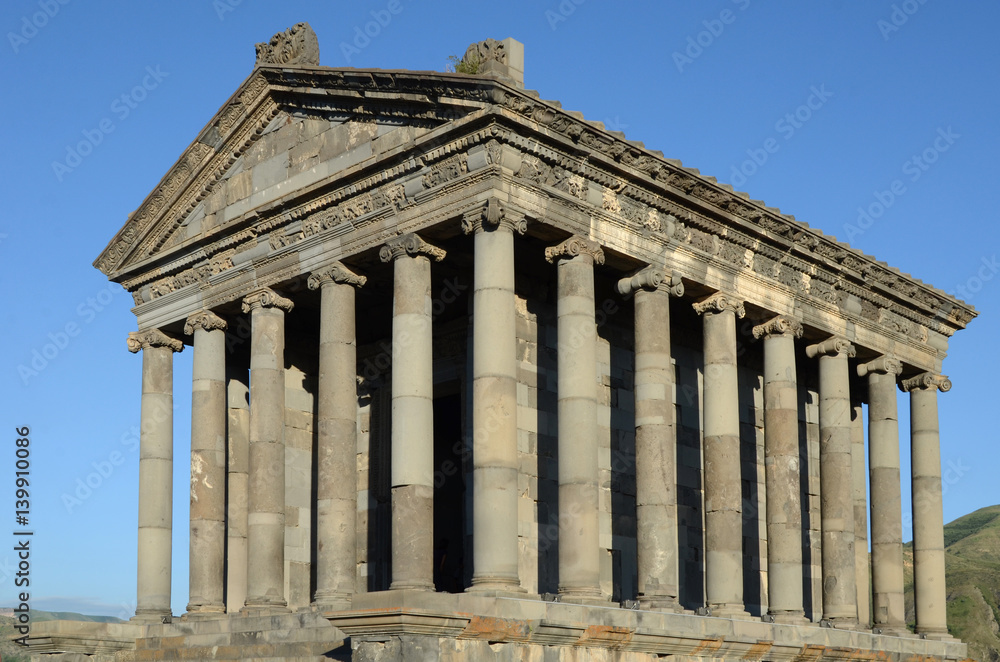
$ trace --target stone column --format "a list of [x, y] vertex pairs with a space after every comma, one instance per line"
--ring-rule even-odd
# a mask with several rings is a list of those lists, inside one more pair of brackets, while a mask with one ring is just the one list
[[232, 355], [227, 363], [228, 381], [227, 387], [228, 417], [227, 548], [227, 580], [226, 607], [227, 613], [237, 613], [244, 606], [247, 595], [247, 574], [248, 552], [247, 544], [248, 522], [249, 436], [249, 384], [245, 361], [238, 370], [233, 364]]
[[867, 377], [868, 387], [870, 499], [871, 525], [871, 574], [873, 590], [873, 627], [884, 633], [898, 635], [906, 633], [904, 598], [903, 546], [902, 540], [900, 462], [896, 385], [897, 377], [901, 371], [901, 363], [894, 358], [883, 356], [875, 360], [858, 366], [858, 376]]
[[599, 501], [597, 422], [596, 331], [594, 280], [594, 265], [604, 263], [604, 255], [599, 243], [577, 236], [572, 236], [556, 246], [545, 249], [546, 260], [557, 265], [557, 377], [559, 533], [559, 594], [567, 601], [598, 601], [602, 599], [600, 584], [600, 556], [598, 519]]
[[474, 233], [473, 350], [472, 368], [473, 454], [473, 573], [471, 590], [521, 591], [518, 569], [518, 487], [516, 313], [514, 286], [514, 232], [523, 234], [527, 226], [523, 217], [507, 212], [496, 198], [491, 198], [484, 209], [478, 209], [462, 220], [465, 233]]
[[136, 621], [168, 622], [171, 618], [171, 569], [173, 448], [172, 353], [182, 351], [183, 344], [156, 329], [129, 333], [126, 345], [131, 353], [143, 352], [142, 379], [138, 513], [138, 563]]
[[618, 289], [623, 296], [634, 296], [635, 320], [635, 359], [634, 382], [635, 412], [635, 455], [638, 597], [643, 608], [667, 611], [680, 611], [679, 594], [676, 491], [676, 435], [673, 397], [674, 371], [671, 361], [670, 295], [682, 296], [684, 289], [678, 275], [667, 281], [663, 270], [651, 266], [630, 277], [619, 280]]
[[347, 608], [355, 591], [357, 554], [356, 530], [357, 504], [357, 365], [355, 306], [355, 289], [364, 285], [367, 278], [355, 274], [337, 261], [331, 266], [312, 273], [308, 280], [308, 288], [321, 291], [317, 419], [316, 590], [313, 604], [329, 607]]
[[852, 449], [851, 453], [852, 463], [852, 493], [855, 541], [855, 570], [857, 605], [859, 625], [862, 629], [871, 629], [871, 586], [868, 535], [866, 471], [864, 433], [863, 406], [859, 394], [852, 393], [851, 430]]
[[809, 358], [819, 358], [819, 397], [822, 567], [823, 587], [823, 619], [838, 627], [852, 628], [858, 625], [855, 567], [855, 544], [852, 466], [851, 402], [849, 384], [848, 359], [856, 354], [854, 346], [843, 338], [832, 337], [820, 343], [808, 346], [805, 351]]
[[250, 313], [252, 330], [250, 369], [249, 488], [247, 597], [245, 611], [249, 613], [285, 610], [287, 604], [284, 591], [285, 467], [284, 421], [285, 407], [284, 358], [284, 316], [294, 308], [292, 302], [266, 287], [245, 297], [242, 306], [244, 313]]
[[222, 614], [225, 610], [223, 601], [226, 537], [226, 429], [227, 417], [225, 320], [206, 309], [187, 318], [184, 328], [185, 335], [194, 335], [193, 378], [191, 420], [191, 464], [188, 614]]
[[943, 529], [942, 480], [940, 462], [940, 444], [937, 399], [937, 393], [949, 391], [952, 385], [946, 376], [923, 373], [902, 381], [902, 389], [910, 394], [910, 410], [913, 536], [916, 633], [928, 638], [939, 639], [949, 638], [946, 615], [945, 568]]
[[745, 316], [743, 302], [729, 294], [717, 292], [704, 300], [693, 304], [695, 311], [703, 317], [703, 344], [704, 366], [703, 391], [703, 458], [704, 470], [706, 606], [714, 617], [748, 617], [745, 609], [743, 591], [742, 520], [742, 499], [736, 325], [735, 320]]
[[394, 282], [392, 333], [391, 468], [392, 538], [391, 589], [433, 590], [433, 494], [434, 480], [431, 260], [441, 261], [446, 253], [411, 233], [391, 239], [379, 250], [382, 262], [393, 262]]
[[801, 502], [800, 451], [797, 378], [795, 356], [795, 339], [801, 337], [803, 331], [800, 323], [792, 317], [779, 316], [753, 328], [754, 338], [764, 338], [764, 414], [768, 613], [777, 623], [805, 623], [803, 600], [803, 558]]

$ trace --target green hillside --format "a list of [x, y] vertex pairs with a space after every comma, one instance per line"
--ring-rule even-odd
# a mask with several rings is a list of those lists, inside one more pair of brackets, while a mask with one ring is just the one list
[[[1000, 563], [1000, 506], [991, 506], [973, 512], [945, 525], [946, 569], [948, 623], [951, 634], [969, 643], [969, 656], [982, 662], [1000, 662]], [[907, 620], [912, 625], [914, 621], [912, 562], [912, 547], [909, 542], [904, 548], [905, 590]]]

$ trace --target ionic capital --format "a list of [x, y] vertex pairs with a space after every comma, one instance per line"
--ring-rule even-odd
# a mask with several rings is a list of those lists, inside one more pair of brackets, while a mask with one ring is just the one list
[[491, 197], [484, 206], [465, 213], [462, 220], [462, 229], [465, 234], [477, 233], [486, 230], [503, 230], [524, 235], [527, 228], [527, 223], [523, 215], [511, 212], [495, 197]]
[[228, 326], [226, 321], [208, 309], [189, 315], [186, 321], [183, 330], [185, 335], [193, 335], [198, 328], [206, 331], [217, 330], [225, 330]]
[[929, 372], [925, 372], [910, 378], [904, 379], [900, 382], [900, 388], [905, 392], [910, 392], [916, 390], [927, 390], [934, 389], [944, 392], [950, 391], [952, 384], [947, 376], [934, 374]]
[[129, 333], [127, 340], [127, 349], [132, 353], [136, 353], [142, 350], [153, 347], [164, 347], [168, 348], [174, 352], [181, 352], [183, 349], [183, 343], [179, 340], [173, 338], [156, 329], [149, 329], [141, 331], [133, 332]]
[[266, 308], [278, 308], [287, 313], [293, 309], [294, 305], [292, 301], [281, 296], [269, 288], [263, 288], [246, 296], [242, 302], [242, 309], [244, 313], [248, 313], [255, 309]]
[[870, 374], [890, 374], [895, 377], [902, 372], [902, 365], [900, 361], [888, 355], [883, 355], [867, 363], [857, 365], [857, 373], [859, 377], [864, 377]]
[[759, 339], [763, 337], [778, 336], [790, 336], [794, 338], [800, 338], [803, 333], [803, 328], [800, 322], [793, 318], [787, 316], [779, 315], [759, 325], [753, 327], [752, 332], [755, 339]]
[[430, 244], [414, 233], [408, 233], [388, 240], [380, 249], [379, 254], [381, 260], [386, 263], [403, 256], [409, 256], [414, 257], [422, 255], [439, 262], [445, 258], [446, 251]]
[[327, 283], [347, 284], [359, 288], [365, 285], [367, 278], [356, 274], [338, 261], [322, 269], [313, 272], [308, 276], [307, 284], [310, 290], [317, 290]]
[[582, 255], [591, 255], [595, 264], [600, 265], [604, 264], [605, 260], [605, 256], [603, 250], [598, 242], [575, 235], [568, 238], [559, 244], [545, 249], [545, 258], [548, 262], [553, 263], [562, 258], [573, 258]]
[[671, 295], [678, 297], [683, 296], [684, 288], [681, 277], [677, 272], [673, 272], [668, 280], [664, 271], [657, 267], [650, 265], [630, 277], [623, 278], [618, 281], [617, 288], [620, 294], [625, 297], [629, 297], [639, 289], [650, 291], [660, 289]]
[[734, 295], [719, 291], [700, 301], [692, 304], [694, 309], [698, 314], [713, 313], [719, 313], [730, 311], [734, 313], [736, 317], [742, 319], [745, 315], [744, 302]]
[[843, 354], [847, 357], [852, 358], [856, 356], [856, 348], [846, 339], [841, 337], [833, 336], [819, 343], [807, 346], [806, 349], [806, 355], [810, 358], [815, 358], [818, 356], [837, 356]]

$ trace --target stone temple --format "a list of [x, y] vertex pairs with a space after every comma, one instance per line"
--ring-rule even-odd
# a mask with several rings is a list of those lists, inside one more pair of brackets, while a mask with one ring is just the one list
[[[137, 610], [128, 624], [52, 623], [33, 626], [29, 648], [36, 660], [616, 660], [962, 660], [967, 648], [947, 631], [937, 398], [951, 387], [941, 368], [951, 336], [977, 315], [959, 300], [523, 87], [524, 46], [512, 39], [473, 44], [454, 73], [320, 67], [316, 35], [301, 23], [257, 47], [258, 64], [109, 243], [94, 265], [133, 294], [138, 325], [127, 346], [142, 358]], [[193, 360], [189, 603], [183, 615], [171, 614], [172, 477], [190, 458], [173, 458], [172, 364]], [[905, 618], [900, 484], [913, 484], [915, 632]], [[909, 397], [912, 476], [901, 477], [897, 403]]]

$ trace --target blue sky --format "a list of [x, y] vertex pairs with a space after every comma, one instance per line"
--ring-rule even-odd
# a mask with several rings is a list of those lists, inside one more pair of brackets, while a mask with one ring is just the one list
[[[940, 398], [946, 521], [1000, 500], [996, 491], [995, 386], [1000, 271], [996, 203], [988, 198], [998, 176], [1000, 95], [995, 81], [1000, 49], [995, 33], [1000, 6], [986, 0], [952, 3], [935, 0], [823, 2], [732, 0], [615, 3], [599, 0], [467, 3], [220, 0], [139, 3], [68, 0], [7, 0], [0, 11], [0, 75], [5, 156], [0, 161], [4, 203], [0, 221], [0, 280], [6, 300], [0, 373], [3, 468], [10, 531], [14, 531], [13, 475], [15, 427], [31, 426], [32, 599], [34, 607], [114, 614], [134, 610], [140, 358], [125, 351], [125, 337], [135, 326], [131, 299], [90, 265], [99, 252], [253, 67], [255, 44], [303, 19], [315, 27], [324, 66], [441, 70], [473, 40], [513, 37], [525, 43], [527, 87], [666, 153], [941, 289], [962, 295], [982, 316], [954, 337], [945, 368], [955, 387]], [[183, 613], [187, 598], [187, 508], [190, 349], [175, 359], [174, 613]], [[11, 605], [15, 596], [13, 551], [0, 551], [0, 604]], [[904, 475], [908, 475], [906, 397], [901, 397]]]

